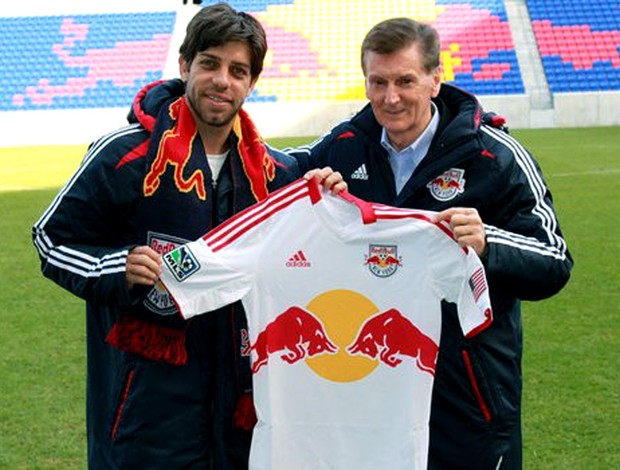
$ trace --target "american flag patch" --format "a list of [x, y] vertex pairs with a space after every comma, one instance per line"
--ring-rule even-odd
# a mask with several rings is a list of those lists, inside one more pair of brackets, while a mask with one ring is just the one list
[[479, 297], [486, 291], [487, 287], [484, 271], [481, 267], [469, 278], [469, 285], [474, 297], [475, 301], [478, 301]]

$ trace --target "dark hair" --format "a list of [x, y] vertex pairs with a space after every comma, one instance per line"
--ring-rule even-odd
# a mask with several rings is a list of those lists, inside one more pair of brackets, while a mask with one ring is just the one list
[[219, 3], [201, 9], [190, 21], [186, 30], [186, 36], [179, 50], [180, 54], [189, 65], [197, 54], [211, 47], [217, 47], [232, 42], [241, 42], [248, 45], [251, 53], [251, 74], [254, 79], [258, 78], [263, 68], [263, 64], [267, 49], [266, 34], [262, 26], [256, 18], [244, 12], [236, 10], [226, 3]]
[[430, 25], [418, 22], [410, 18], [400, 17], [385, 20], [377, 24], [368, 32], [363, 41], [361, 51], [362, 70], [366, 71], [364, 61], [367, 52], [374, 52], [380, 54], [391, 54], [409, 46], [413, 43], [419, 44], [423, 59], [423, 68], [429, 73], [440, 65], [440, 39], [437, 30]]

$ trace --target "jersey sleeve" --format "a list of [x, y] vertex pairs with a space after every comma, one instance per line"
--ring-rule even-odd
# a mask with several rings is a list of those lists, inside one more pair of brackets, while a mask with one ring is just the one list
[[470, 337], [475, 335], [489, 326], [492, 321], [492, 311], [485, 271], [481, 262], [473, 250], [469, 249], [465, 258], [464, 276], [462, 280], [458, 298], [456, 302], [458, 310], [459, 319], [463, 332], [466, 337]]
[[474, 250], [461, 248], [458, 244], [445, 235], [440, 244], [431, 251], [433, 254], [431, 264], [434, 268], [440, 294], [444, 299], [457, 305], [459, 321], [464, 335], [468, 337], [474, 336], [489, 326], [492, 321], [492, 311], [486, 274], [482, 263]]
[[253, 244], [244, 245], [236, 244], [230, 245], [225, 249], [214, 252], [203, 238], [181, 246], [165, 255], [163, 259], [163, 270], [160, 280], [172, 297], [183, 317], [187, 319], [200, 314], [213, 310], [242, 299], [252, 286], [255, 261], [258, 254]]

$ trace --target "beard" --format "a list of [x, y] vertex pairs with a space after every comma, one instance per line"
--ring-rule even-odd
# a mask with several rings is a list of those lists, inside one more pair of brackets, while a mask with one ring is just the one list
[[214, 112], [201, 106], [197, 99], [193, 96], [187, 96], [187, 101], [195, 116], [197, 121], [202, 124], [213, 127], [228, 127], [237, 115], [243, 103], [243, 102], [233, 105], [229, 112]]

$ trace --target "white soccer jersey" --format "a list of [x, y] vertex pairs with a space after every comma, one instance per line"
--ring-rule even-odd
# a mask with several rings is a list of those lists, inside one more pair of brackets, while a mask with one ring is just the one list
[[254, 399], [258, 419], [253, 438], [249, 466], [254, 469], [426, 469], [430, 405], [441, 327], [441, 299], [456, 303], [463, 332], [468, 337], [489, 326], [492, 316], [483, 266], [473, 251], [459, 247], [446, 224], [432, 224], [431, 213], [364, 202], [348, 194], [335, 196], [319, 187], [316, 181], [298, 180], [235, 216], [200, 239], [164, 255], [166, 268], [161, 278], [186, 319], [241, 299], [248, 317], [249, 339], [243, 350], [252, 356]]

